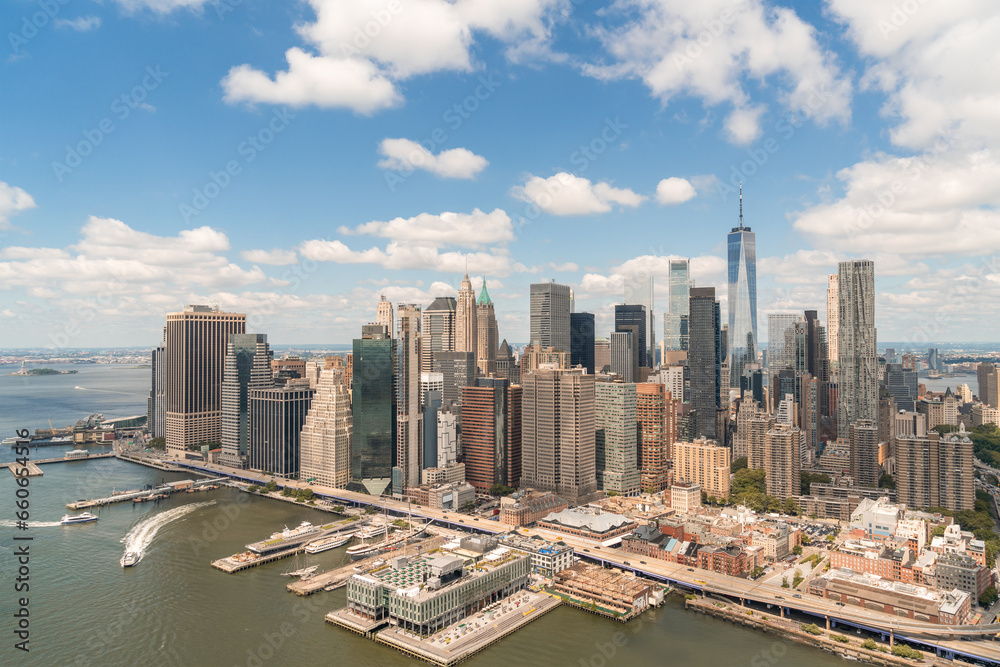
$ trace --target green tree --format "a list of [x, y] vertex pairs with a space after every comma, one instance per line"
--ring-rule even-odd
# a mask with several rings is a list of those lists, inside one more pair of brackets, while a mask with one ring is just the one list
[[998, 592], [995, 586], [989, 586], [979, 597], [979, 604], [984, 607], [988, 607], [998, 600]]
[[166, 445], [165, 437], [156, 437], [151, 439], [148, 443], [151, 448], [158, 449], [165, 449]]
[[742, 469], [735, 472], [731, 488], [731, 496], [738, 498], [744, 494], [749, 494], [755, 492], [761, 495], [766, 494], [766, 472], [762, 469], [754, 470]]
[[803, 549], [801, 545], [795, 545], [793, 548], [793, 554], [797, 556], [801, 555], [803, 553]]
[[787, 577], [783, 577], [781, 587], [784, 588], [789, 588], [789, 583], [787, 579]]
[[879, 488], [884, 488], [894, 490], [896, 489], [896, 483], [893, 476], [885, 473], [880, 476], [878, 484]]
[[731, 462], [731, 472], [734, 474], [740, 470], [747, 469], [748, 467], [748, 459], [745, 457], [741, 457], [736, 459]]
[[505, 496], [510, 495], [516, 491], [516, 489], [500, 484], [494, 484], [490, 489], [490, 494], [494, 496]]
[[792, 588], [797, 588], [801, 584], [804, 578], [797, 569], [793, 578]]
[[275, 480], [270, 480], [265, 484], [264, 489], [266, 492], [271, 493], [277, 490], [278, 486]]
[[800, 472], [800, 487], [801, 495], [811, 495], [810, 485], [813, 483], [821, 483], [825, 484], [831, 482], [831, 478], [828, 474], [821, 473]]
[[876, 642], [871, 638], [867, 638], [861, 645], [862, 648], [873, 651], [877, 650], [878, 646]]
[[782, 509], [784, 513], [792, 516], [796, 516], [800, 513], [800, 508], [797, 501], [794, 497], [787, 497], [782, 504]]

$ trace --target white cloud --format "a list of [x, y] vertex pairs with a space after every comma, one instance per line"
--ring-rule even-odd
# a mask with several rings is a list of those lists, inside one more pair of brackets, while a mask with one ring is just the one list
[[387, 269], [400, 270], [430, 270], [455, 273], [464, 272], [466, 267], [492, 275], [507, 276], [512, 270], [510, 258], [506, 251], [494, 249], [490, 252], [465, 253], [454, 251], [441, 252], [436, 246], [426, 244], [390, 242], [385, 249], [373, 248], [359, 251], [353, 250], [339, 240], [310, 240], [301, 244], [298, 251], [307, 259], [345, 264], [377, 264]]
[[692, 183], [683, 178], [671, 177], [662, 180], [658, 183], [656, 191], [656, 197], [659, 204], [664, 205], [678, 204], [688, 201], [696, 196], [696, 191]]
[[551, 269], [557, 272], [576, 272], [579, 270], [579, 266], [573, 262], [567, 262], [565, 263], [550, 263], [549, 265]]
[[287, 50], [288, 69], [272, 77], [246, 64], [233, 68], [223, 81], [227, 102], [259, 102], [299, 106], [342, 107], [367, 114], [402, 102], [395, 83], [411, 77], [443, 71], [469, 72], [474, 68], [471, 51], [476, 33], [482, 33], [511, 46], [508, 56], [514, 60], [524, 54], [544, 53], [552, 21], [559, 16], [564, 0], [401, 0], [388, 4], [381, 0], [308, 0], [316, 15], [315, 21], [297, 26], [297, 33], [315, 52], [310, 54], [298, 47]]
[[531, 176], [524, 185], [514, 187], [511, 192], [514, 197], [533, 204], [546, 213], [563, 216], [595, 214], [610, 211], [614, 203], [635, 208], [647, 198], [628, 189], [617, 189], [605, 182], [592, 183], [589, 179], [562, 172], [548, 178]]
[[382, 141], [379, 149], [384, 158], [377, 163], [380, 168], [408, 171], [421, 168], [444, 178], [473, 179], [489, 164], [484, 157], [477, 155], [465, 148], [456, 148], [443, 151], [436, 155], [419, 143], [405, 138], [391, 139], [387, 138]]
[[513, 227], [510, 217], [500, 208], [488, 213], [475, 209], [470, 214], [447, 212], [437, 214], [423, 213], [410, 218], [396, 218], [388, 222], [372, 221], [353, 228], [341, 227], [337, 231], [342, 234], [366, 234], [401, 241], [413, 241], [436, 245], [452, 245], [475, 248], [493, 244], [501, 244], [514, 240]]
[[21, 188], [16, 186], [12, 186], [0, 180], [0, 229], [9, 229], [11, 226], [9, 220], [10, 217], [25, 210], [35, 208], [36, 204], [31, 195]]
[[96, 16], [83, 16], [72, 19], [57, 18], [55, 21], [55, 27], [66, 27], [79, 32], [86, 32], [100, 27], [101, 23], [101, 19]]
[[786, 107], [799, 111], [821, 125], [832, 120], [845, 122], [850, 118], [851, 82], [840, 71], [834, 56], [819, 45], [815, 29], [789, 8], [767, 6], [762, 0], [735, 2], [731, 0], [622, 0], [612, 5], [609, 15], [623, 17], [619, 27], [596, 26], [593, 30], [616, 63], [584, 66], [585, 73], [602, 79], [639, 78], [665, 104], [675, 97], [686, 95], [700, 98], [708, 107], [727, 103], [732, 110], [725, 123], [727, 137], [734, 143], [745, 144], [759, 136], [759, 118], [765, 107], [753, 101], [745, 83], [749, 79], [776, 88], [779, 101]]
[[201, 10], [206, 4], [210, 4], [212, 0], [114, 0], [126, 13], [135, 13], [144, 10], [148, 10], [161, 15], [167, 14], [178, 9]]
[[297, 259], [297, 253], [293, 250], [284, 250], [275, 248], [269, 251], [257, 249], [253, 250], [246, 250], [241, 252], [241, 257], [245, 260], [253, 263], [269, 265], [287, 265], [296, 263]]

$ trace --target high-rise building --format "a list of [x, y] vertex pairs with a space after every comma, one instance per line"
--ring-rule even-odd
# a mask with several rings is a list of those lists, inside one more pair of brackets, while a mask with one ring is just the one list
[[150, 393], [147, 402], [147, 423], [150, 436], [154, 438], [165, 437], [166, 433], [165, 415], [166, 409], [166, 347], [162, 345], [153, 349], [151, 353], [151, 384]]
[[532, 346], [541, 348], [552, 347], [556, 349], [569, 352], [571, 348], [570, 319], [571, 308], [570, 304], [572, 291], [569, 286], [550, 282], [530, 284], [530, 341]]
[[648, 331], [647, 312], [644, 305], [617, 304], [615, 308], [615, 331], [624, 331], [633, 330], [636, 336], [635, 343], [637, 367], [642, 366], [652, 369], [652, 362], [648, 350], [647, 329]]
[[731, 387], [739, 389], [739, 378], [743, 375], [744, 365], [756, 362], [758, 337], [757, 321], [756, 259], [755, 234], [743, 224], [742, 203], [742, 193], [740, 193], [740, 207], [739, 226], [734, 228], [727, 236], [728, 254], [728, 316], [729, 333], [728, 358], [731, 371]]
[[964, 426], [960, 426], [958, 431], [943, 436], [932, 430], [923, 436], [897, 436], [895, 449], [897, 494], [898, 501], [914, 509], [924, 509], [934, 507], [943, 507], [953, 511], [974, 509], [975, 499], [973, 457], [973, 444], [964, 430]]
[[380, 299], [378, 303], [375, 323], [381, 325], [385, 326], [391, 338], [395, 329], [394, 313], [392, 303], [386, 299], [384, 295], [380, 295]]
[[597, 487], [601, 490], [625, 496], [639, 495], [640, 487], [637, 450], [636, 384], [628, 382], [598, 382], [595, 386], [595, 442]]
[[455, 350], [461, 352], [470, 352], [475, 355], [478, 349], [478, 327], [476, 319], [477, 312], [476, 305], [476, 296], [467, 272], [465, 273], [457, 296], [455, 323], [456, 321]]
[[385, 326], [373, 324], [362, 326], [362, 337], [353, 341], [354, 376], [352, 394], [353, 435], [350, 452], [351, 479], [348, 489], [376, 496], [382, 495], [389, 486], [396, 457], [396, 388], [395, 384], [396, 354], [394, 342]]
[[838, 437], [847, 439], [851, 423], [861, 420], [877, 421], [878, 417], [878, 375], [875, 320], [875, 282], [874, 262], [866, 260], [840, 262], [838, 279], [839, 291], [838, 307], [839, 319], [838, 349], [839, 353], [838, 376]]
[[462, 446], [466, 480], [481, 493], [489, 493], [494, 484], [516, 488], [520, 484], [522, 447], [521, 409], [522, 387], [511, 384], [504, 378], [477, 378], [475, 385], [462, 388]]
[[776, 422], [773, 416], [760, 409], [755, 415], [749, 416], [748, 427], [747, 445], [748, 469], [755, 470], [765, 468], [765, 454], [766, 434], [774, 427]]
[[664, 317], [664, 349], [669, 351], [688, 350], [688, 336], [689, 292], [693, 284], [690, 278], [690, 262], [686, 259], [669, 260], [669, 311]]
[[246, 468], [248, 464], [248, 451], [250, 435], [249, 408], [249, 393], [251, 389], [264, 389], [274, 385], [271, 369], [272, 355], [267, 342], [267, 334], [232, 334], [229, 339], [222, 386], [222, 419], [220, 463], [231, 467]]
[[794, 327], [795, 323], [801, 320], [801, 316], [796, 313], [773, 313], [768, 315], [768, 345], [767, 349], [768, 369], [772, 375], [781, 370], [792, 367], [792, 357], [786, 349], [786, 333], [789, 328]]
[[246, 333], [246, 314], [222, 312], [216, 308], [202, 305], [188, 305], [182, 312], [168, 313], [165, 333], [166, 363], [166, 446], [169, 453], [181, 457], [188, 456], [188, 446], [203, 443], [218, 443], [221, 439], [221, 391], [227, 346], [230, 335]]
[[636, 341], [636, 333], [637, 325], [622, 325], [623, 330], [611, 333], [611, 361], [610, 368], [611, 372], [618, 375], [626, 382], [636, 382], [638, 374], [638, 364], [639, 346]]
[[[424, 390], [424, 384], [422, 380], [421, 400], [422, 412], [422, 437], [420, 469], [433, 468], [437, 467], [438, 461], [438, 416], [442, 406], [442, 393], [440, 382], [436, 382], [433, 389]], [[423, 378], [432, 374], [422, 374]]]
[[929, 348], [928, 353], [928, 365], [930, 370], [940, 373], [943, 369], [943, 365], [940, 357], [938, 348]]
[[587, 369], [587, 374], [595, 374], [595, 316], [591, 313], [571, 313], [570, 317], [571, 333], [571, 366], [580, 365]]
[[676, 415], [673, 398], [664, 384], [648, 382], [636, 384], [636, 418], [638, 434], [637, 439], [638, 451], [637, 455], [640, 478], [640, 487], [643, 492], [656, 493], [668, 489], [670, 482], [669, 466], [672, 455], [672, 446], [676, 438]]
[[406, 488], [419, 486], [422, 457], [423, 414], [421, 409], [420, 388], [421, 312], [418, 304], [400, 304], [397, 309], [398, 328], [396, 339], [397, 346], [396, 367], [396, 465], [393, 471], [393, 494], [402, 494]]
[[849, 438], [851, 473], [856, 485], [862, 487], [878, 487], [880, 474], [878, 429], [875, 420], [860, 420], [849, 424]]
[[777, 423], [765, 433], [764, 452], [764, 465], [767, 494], [782, 499], [800, 495], [801, 432], [798, 427], [785, 423]]
[[829, 358], [831, 367], [835, 367], [839, 362], [839, 283], [839, 274], [831, 274], [828, 276], [827, 299], [827, 325]]
[[457, 305], [455, 297], [437, 297], [423, 312], [421, 361], [422, 365], [421, 372], [425, 373], [432, 372], [434, 355], [443, 352], [448, 352], [456, 350], [456, 313]]
[[730, 497], [731, 457], [731, 449], [721, 446], [717, 442], [703, 438], [697, 438], [693, 442], [679, 441], [673, 445], [674, 476], [675, 482], [689, 482], [700, 485], [707, 495], [719, 499], [724, 499]]
[[610, 368], [611, 362], [610, 340], [606, 338], [595, 338], [594, 349], [594, 363], [595, 373], [599, 373]]
[[248, 450], [248, 467], [252, 470], [266, 472], [278, 477], [296, 478], [300, 471], [301, 434], [314, 392], [304, 380], [286, 385], [248, 390], [250, 431]]
[[480, 295], [476, 304], [477, 315], [477, 364], [479, 371], [487, 377], [496, 373], [496, 355], [499, 342], [498, 328], [495, 314], [494, 305], [487, 291], [486, 282], [484, 277]]
[[981, 402], [993, 408], [1000, 408], [1000, 370], [993, 363], [985, 362], [980, 362], [977, 367], [978, 395]]
[[452, 407], [461, 404], [461, 388], [473, 384], [476, 374], [475, 353], [455, 351], [453, 352], [443, 352], [435, 355], [432, 365], [433, 372], [442, 374], [442, 402], [445, 407]]
[[904, 369], [901, 364], [889, 363], [886, 367], [886, 389], [896, 402], [897, 408], [911, 413], [916, 409], [917, 389], [917, 373], [909, 369]]
[[645, 315], [645, 326], [642, 337], [645, 342], [645, 346], [641, 352], [641, 356], [647, 360], [641, 364], [651, 368], [655, 368], [656, 349], [654, 303], [654, 283], [652, 275], [640, 272], [630, 276], [626, 276], [624, 283], [624, 305], [640, 305], [644, 307]]
[[766, 416], [757, 400], [753, 398], [752, 394], [745, 392], [738, 406], [736, 416], [737, 425], [733, 440], [733, 460], [742, 458], [747, 459], [749, 468], [750, 454], [750, 430], [751, 420], [763, 414]]
[[690, 371], [690, 380], [691, 406], [697, 413], [697, 434], [713, 440], [716, 435], [717, 412], [720, 406], [720, 390], [721, 376], [719, 304], [715, 297], [715, 289], [711, 287], [695, 288], [690, 289], [688, 363]]
[[308, 482], [313, 479], [318, 484], [334, 488], [346, 488], [350, 481], [350, 454], [353, 426], [350, 394], [341, 369], [328, 369], [320, 372], [314, 395], [301, 432], [301, 446], [300, 479]]
[[505, 338], [503, 339], [497, 351], [496, 360], [496, 377], [506, 379], [513, 384], [519, 384], [519, 377], [517, 365], [512, 351]]
[[550, 491], [574, 500], [596, 492], [595, 413], [595, 376], [583, 374], [582, 369], [545, 369], [537, 370], [523, 378], [522, 419], [522, 462], [521, 485], [544, 491]]

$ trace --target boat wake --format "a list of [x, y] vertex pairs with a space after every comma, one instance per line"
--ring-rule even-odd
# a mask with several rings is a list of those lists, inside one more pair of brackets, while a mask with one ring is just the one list
[[[60, 521], [51, 521], [47, 522], [43, 521], [28, 521], [27, 524], [28, 528], [54, 527], [62, 525]], [[18, 526], [18, 522], [11, 520], [0, 520], [0, 527], [9, 527], [13, 528]]]
[[131, 528], [121, 541], [125, 546], [125, 551], [138, 553], [140, 557], [145, 555], [146, 551], [153, 541], [160, 529], [169, 524], [200, 508], [213, 505], [217, 502], [212, 501], [193, 503], [165, 511], [144, 519]]
[[123, 392], [114, 390], [100, 389], [92, 388], [88, 388], [80, 386], [74, 386], [74, 390], [80, 390], [96, 392], [105, 393], [110, 393], [126, 395], [132, 395], [127, 392]]

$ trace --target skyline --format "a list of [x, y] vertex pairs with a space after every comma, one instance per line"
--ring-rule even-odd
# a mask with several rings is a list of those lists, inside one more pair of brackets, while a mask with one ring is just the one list
[[[197, 0], [119, 0], [66, 5], [30, 31], [37, 2], [6, 3], [0, 14], [13, 29], [0, 71], [14, 104], [0, 109], [8, 133], [0, 150], [0, 336], [8, 348], [67, 340], [61, 347], [156, 346], [164, 314], [195, 302], [248, 314], [248, 330], [283, 344], [348, 344], [373, 317], [379, 293], [397, 303], [429, 304], [436, 296], [455, 295], [467, 263], [474, 286], [485, 280], [496, 307], [500, 339], [528, 342], [528, 284], [552, 279], [573, 287], [578, 311], [595, 312], [597, 336], [608, 335], [628, 277], [653, 275], [656, 340], [662, 338], [670, 258], [691, 257], [695, 285], [714, 288], [727, 315], [725, 234], [738, 223], [737, 181], [744, 180], [745, 223], [758, 235], [758, 328], [770, 312], [824, 311], [826, 278], [843, 260], [875, 260], [878, 340], [984, 342], [1000, 319], [996, 175], [1000, 170], [988, 104], [1000, 85], [964, 72], [966, 62], [995, 62], [989, 30], [1000, 22], [1000, 8], [969, 1], [893, 15], [893, 9], [829, 0], [821, 8], [760, 2], [621, 2], [603, 11], [584, 3], [539, 0], [472, 13], [471, 2], [430, 1], [437, 20], [419, 21], [403, 3], [313, 0], [290, 7]], [[184, 38], [213, 47], [185, 49]]]

